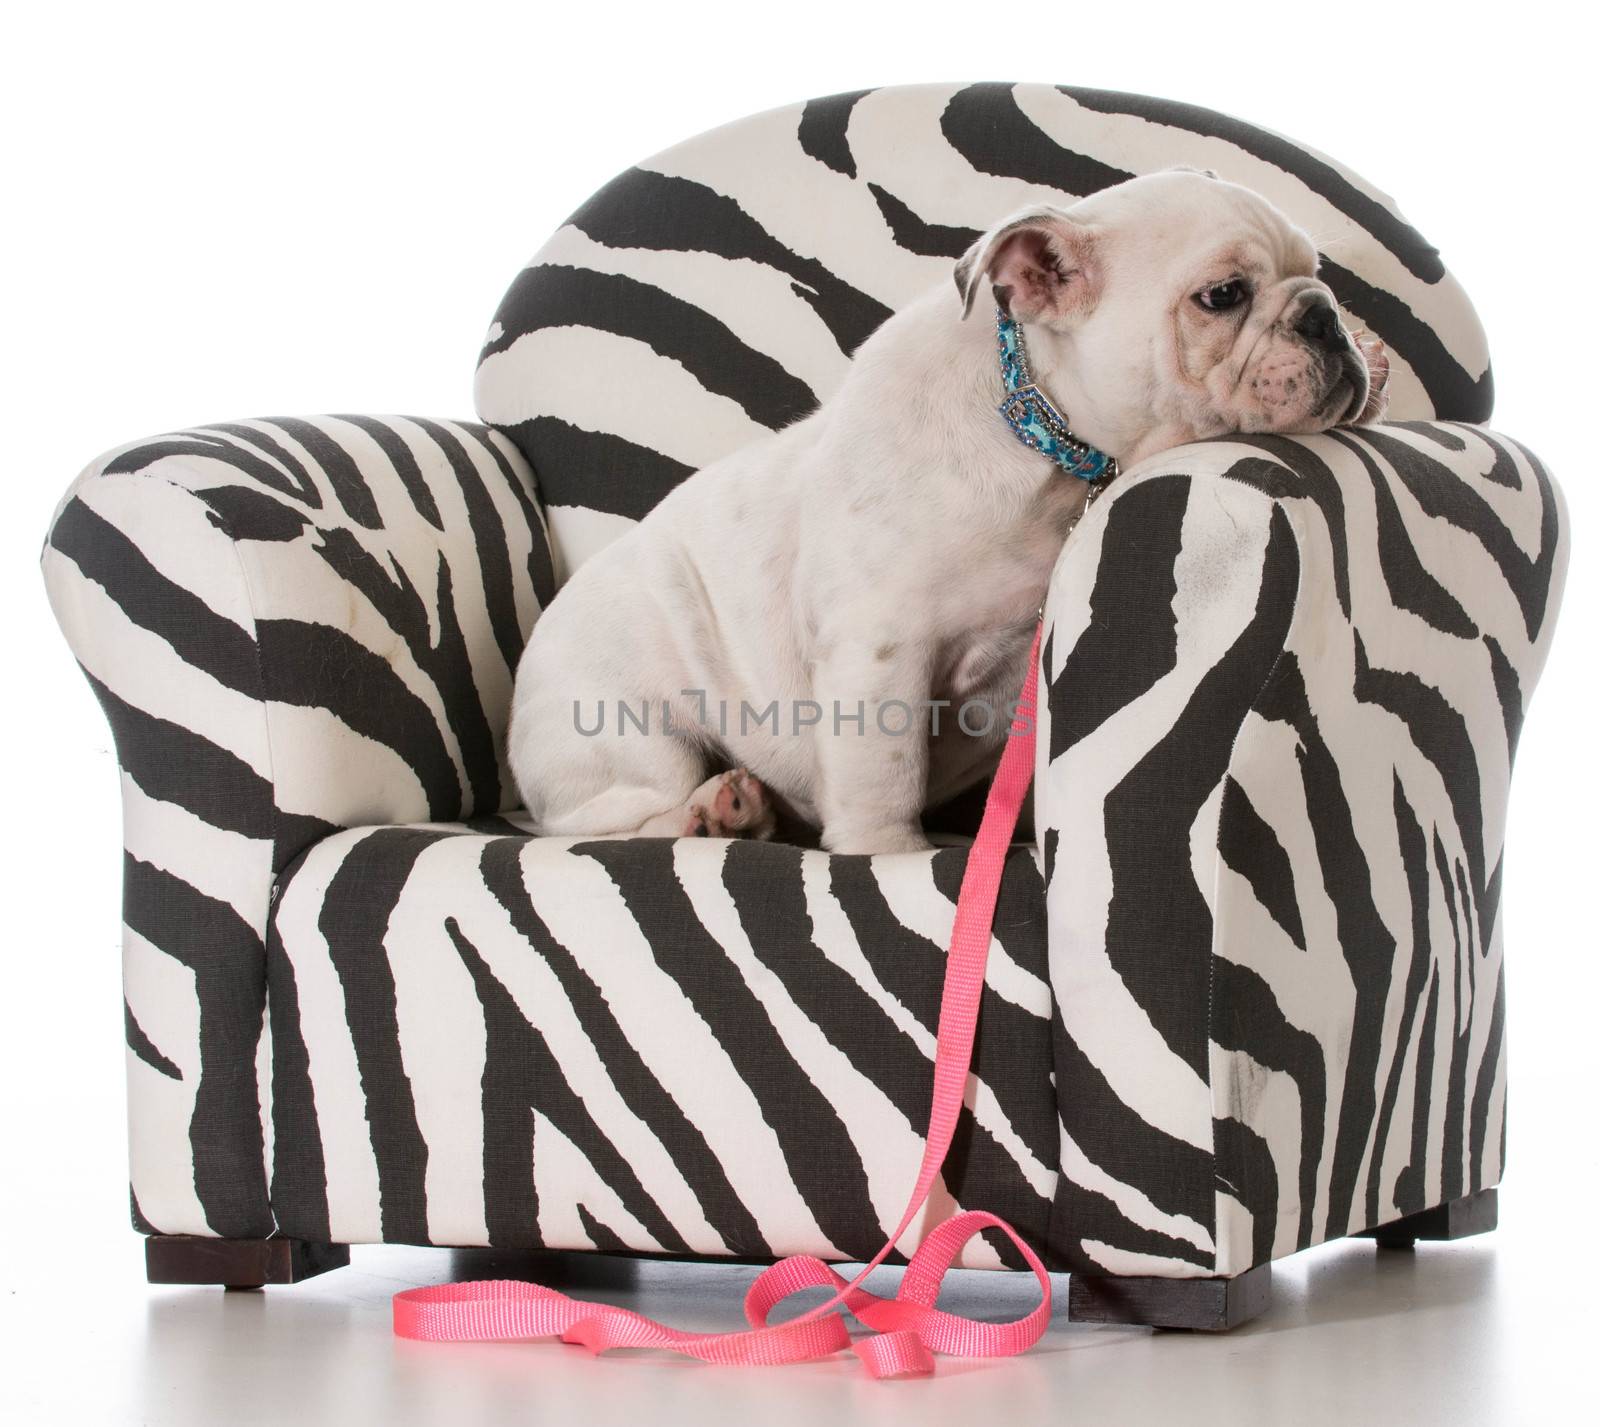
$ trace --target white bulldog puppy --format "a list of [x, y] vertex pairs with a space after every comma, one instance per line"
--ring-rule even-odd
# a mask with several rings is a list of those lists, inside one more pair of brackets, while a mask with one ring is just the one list
[[[814, 827], [835, 853], [891, 853], [927, 848], [920, 813], [989, 775], [999, 755], [1048, 577], [1092, 487], [1072, 471], [1081, 445], [1126, 468], [1184, 442], [1235, 432], [1309, 433], [1377, 415], [1385, 371], [1377, 343], [1358, 344], [1342, 326], [1310, 239], [1261, 196], [1203, 173], [1178, 169], [1133, 179], [1063, 209], [1037, 206], [997, 224], [956, 263], [954, 280], [895, 314], [861, 346], [839, 391], [808, 418], [693, 475], [632, 530], [579, 567], [538, 621], [516, 675], [509, 766], [538, 829], [550, 835], [771, 836], [777, 801]], [[1032, 384], [1071, 430], [1029, 445], [1040, 412], [1010, 407], [995, 322], [1020, 334]], [[966, 322], [984, 294], [999, 311]]]

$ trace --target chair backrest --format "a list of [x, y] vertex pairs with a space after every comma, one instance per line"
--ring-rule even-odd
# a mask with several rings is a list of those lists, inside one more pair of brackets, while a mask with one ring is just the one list
[[894, 310], [950, 275], [951, 262], [993, 221], [1031, 201], [1065, 203], [1134, 175], [1185, 163], [1262, 192], [1314, 236], [1323, 254], [1322, 272], [1353, 323], [1376, 332], [1391, 348], [1391, 419], [1486, 420], [1493, 388], [1483, 332], [1469, 301], [1430, 246], [1379, 191], [1326, 157], [1274, 133], [1195, 106], [1113, 92], [1034, 85], [975, 84], [885, 88], [823, 98], [743, 119], [677, 145], [618, 176], [581, 207], [525, 267], [499, 308], [477, 370], [477, 412], [527, 454], [549, 508], [552, 533], [568, 571], [640, 517], [689, 473], [810, 411], [840, 384], [852, 351]]

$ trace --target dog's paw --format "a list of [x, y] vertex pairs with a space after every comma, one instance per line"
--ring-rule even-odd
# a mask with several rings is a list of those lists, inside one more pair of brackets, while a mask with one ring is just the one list
[[761, 782], [746, 769], [738, 768], [711, 778], [692, 794], [685, 812], [684, 829], [679, 836], [745, 837], [763, 840], [772, 836], [776, 826], [776, 815], [770, 798]]

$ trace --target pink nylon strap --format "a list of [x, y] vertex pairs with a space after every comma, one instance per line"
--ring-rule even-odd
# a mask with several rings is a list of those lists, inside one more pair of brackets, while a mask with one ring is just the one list
[[[993, 918], [1007, 850], [1033, 771], [1040, 626], [1036, 629], [1018, 709], [962, 879], [949, 949], [938, 1026], [932, 1107], [921, 1169], [900, 1223], [874, 1257], [849, 1282], [814, 1256], [794, 1256], [771, 1265], [754, 1281], [744, 1301], [748, 1330], [709, 1334], [678, 1331], [621, 1307], [583, 1302], [535, 1283], [501, 1280], [451, 1284], [401, 1291], [392, 1300], [395, 1334], [424, 1341], [479, 1341], [556, 1337], [598, 1353], [618, 1347], [665, 1348], [712, 1363], [754, 1365], [787, 1363], [822, 1357], [851, 1346], [873, 1378], [923, 1376], [933, 1372], [933, 1352], [964, 1356], [1011, 1356], [1032, 1347], [1048, 1325], [1051, 1303], [1050, 1277], [1035, 1253], [1004, 1220], [983, 1211], [960, 1212], [936, 1226], [912, 1255], [894, 1299], [877, 1298], [859, 1285], [885, 1259], [923, 1204], [946, 1156], [961, 1110], [981, 1000]], [[935, 1307], [943, 1277], [964, 1244], [985, 1228], [999, 1229], [1017, 1247], [1041, 1285], [1041, 1301], [1029, 1314], [1008, 1324], [977, 1321]], [[788, 1321], [768, 1323], [773, 1308], [796, 1291], [820, 1286], [834, 1288], [833, 1297]], [[840, 1306], [875, 1332], [852, 1343]]]

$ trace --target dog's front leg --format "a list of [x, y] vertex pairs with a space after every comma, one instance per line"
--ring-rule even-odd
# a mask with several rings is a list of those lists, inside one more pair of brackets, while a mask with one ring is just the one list
[[883, 853], [923, 850], [930, 846], [919, 821], [926, 795], [928, 748], [928, 696], [931, 662], [929, 651], [916, 644], [868, 639], [837, 643], [815, 666], [814, 688], [821, 711], [817, 735], [823, 846], [838, 853]]

